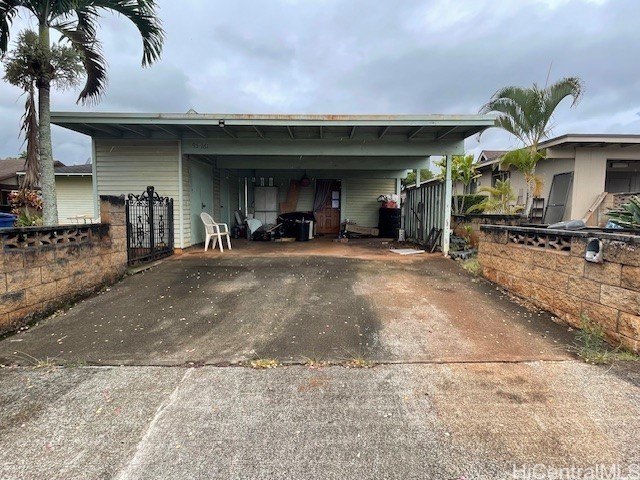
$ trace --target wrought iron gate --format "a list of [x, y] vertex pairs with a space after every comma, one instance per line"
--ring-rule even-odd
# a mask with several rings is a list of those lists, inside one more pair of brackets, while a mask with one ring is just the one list
[[160, 197], [153, 186], [148, 186], [146, 190], [140, 195], [129, 194], [126, 201], [127, 251], [129, 265], [140, 262], [150, 261], [173, 254], [174, 244], [173, 199], [168, 197]]
[[437, 238], [432, 240], [428, 238], [433, 228], [438, 229], [442, 229], [444, 224], [444, 214], [445, 184], [437, 179], [423, 184], [416, 188], [411, 188], [406, 191], [406, 199], [403, 207], [404, 211], [404, 221], [406, 236], [408, 239], [424, 245], [429, 240], [441, 241]]

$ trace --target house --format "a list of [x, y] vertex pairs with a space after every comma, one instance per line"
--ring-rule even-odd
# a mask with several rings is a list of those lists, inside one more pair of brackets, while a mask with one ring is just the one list
[[[204, 230], [199, 217], [204, 210], [219, 221], [233, 225], [235, 211], [273, 221], [275, 213], [292, 210], [313, 211], [318, 221], [318, 233], [335, 234], [339, 231], [341, 222], [350, 221], [362, 226], [377, 226], [379, 205], [377, 199], [380, 194], [398, 194], [408, 169], [428, 168], [430, 155], [450, 156], [464, 154], [464, 139], [494, 125], [495, 117], [488, 115], [270, 115], [236, 114], [93, 113], [59, 112], [52, 114], [52, 123], [84, 134], [92, 138], [94, 196], [141, 193], [151, 184], [160, 195], [174, 198], [174, 235], [176, 248], [183, 248], [203, 242]], [[448, 247], [448, 234], [443, 236], [443, 251]]]
[[[92, 168], [91, 164], [83, 165], [73, 165], [67, 166], [56, 160], [54, 168], [57, 197], [58, 218], [61, 224], [68, 223], [84, 222], [97, 217], [93, 191]], [[22, 178], [25, 174], [24, 167], [24, 159], [6, 159], [0, 161], [0, 176], [2, 199], [2, 211], [10, 212], [11, 207], [8, 201], [9, 194], [18, 189]]]
[[4, 212], [8, 212], [12, 209], [9, 203], [9, 197], [10, 193], [18, 188], [19, 182], [18, 172], [24, 170], [24, 164], [25, 160], [21, 158], [6, 158], [0, 160], [0, 211]]
[[[11, 211], [11, 206], [9, 203], [9, 197], [10, 193], [18, 189], [20, 185], [20, 177], [24, 175], [25, 165], [25, 158], [6, 158], [4, 159], [0, 159], [0, 211], [7, 213]], [[59, 167], [65, 165], [57, 160], [54, 166]]]
[[68, 223], [79, 223], [88, 222], [98, 218], [96, 211], [97, 204], [94, 201], [94, 196], [91, 164], [84, 164], [82, 165], [76, 165], [58, 166], [54, 168], [57, 199], [57, 206], [59, 223], [63, 224]]
[[[624, 194], [640, 192], [640, 135], [590, 134], [567, 134], [546, 141], [540, 144], [540, 148], [546, 150], [546, 158], [537, 162], [536, 173], [543, 181], [540, 198], [544, 199], [544, 223], [553, 223], [560, 220], [583, 219], [590, 225], [598, 225], [606, 222], [603, 212], [617, 203], [616, 198], [624, 197]], [[500, 167], [501, 158], [507, 151], [483, 151], [478, 158], [478, 169], [480, 176], [475, 183], [475, 189], [485, 186], [494, 186], [497, 179], [510, 179], [511, 185], [517, 197], [517, 204], [524, 205], [526, 201], [527, 189], [523, 174], [512, 167], [507, 169]]]

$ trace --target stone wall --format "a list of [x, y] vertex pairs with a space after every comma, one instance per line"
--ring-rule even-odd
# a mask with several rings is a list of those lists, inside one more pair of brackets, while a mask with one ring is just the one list
[[[477, 248], [479, 244], [481, 225], [520, 225], [524, 219], [518, 215], [479, 214], [471, 214], [469, 215], [453, 215], [451, 221], [451, 225], [454, 226], [454, 233], [461, 237], [465, 237], [470, 234], [470, 243], [473, 248]], [[470, 231], [465, 228], [470, 226]]]
[[89, 225], [70, 225], [55, 227], [0, 229], [0, 334], [15, 330], [27, 323], [35, 316], [44, 316], [79, 298], [87, 295], [106, 284], [114, 283], [124, 274], [127, 263], [124, 197], [101, 197], [100, 207], [102, 223]]
[[[579, 327], [583, 316], [603, 326], [607, 339], [614, 344], [622, 344], [625, 348], [640, 353], [640, 236], [599, 233], [585, 231], [572, 232], [522, 227], [482, 226], [479, 247], [479, 261], [487, 279], [528, 300], [543, 309], [551, 312], [564, 322], [575, 327]], [[603, 263], [592, 263], [584, 260], [588, 238], [600, 238], [603, 243]]]

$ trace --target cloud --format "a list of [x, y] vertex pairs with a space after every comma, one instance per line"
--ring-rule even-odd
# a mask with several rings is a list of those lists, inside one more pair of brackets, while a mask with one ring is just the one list
[[[200, 112], [349, 113], [474, 113], [501, 86], [543, 84], [551, 66], [551, 80], [572, 74], [583, 77], [587, 94], [577, 108], [569, 109], [569, 102], [562, 103], [554, 120], [554, 133], [579, 132], [618, 132], [639, 133], [640, 89], [640, 47], [636, 25], [640, 7], [636, 0], [508, 0], [372, 2], [368, 0], [324, 0], [311, 2], [296, 0], [239, 0], [235, 2], [192, 0], [185, 2], [159, 0], [167, 37], [162, 61], [148, 69], [140, 68], [141, 44], [133, 26], [118, 16], [106, 16], [99, 33], [109, 65], [109, 88], [97, 109], [103, 111], [185, 111], [192, 107]], [[20, 150], [18, 131], [23, 102], [17, 89], [0, 83], [0, 156], [13, 155]], [[84, 162], [90, 153], [89, 141], [84, 136], [55, 128], [54, 135], [56, 158], [69, 163]], [[480, 144], [475, 137], [467, 141], [468, 150], [516, 147], [514, 140], [494, 129], [483, 136]], [[75, 104], [75, 92], [54, 93], [54, 110], [87, 110]]]

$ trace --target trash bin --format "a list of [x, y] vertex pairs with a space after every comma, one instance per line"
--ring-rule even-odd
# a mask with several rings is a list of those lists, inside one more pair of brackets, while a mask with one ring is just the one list
[[296, 220], [296, 227], [297, 230], [296, 235], [296, 241], [309, 241], [311, 221], [307, 220]]
[[12, 214], [4, 213], [0, 212], [0, 228], [9, 228], [13, 227], [16, 219], [16, 216]]

